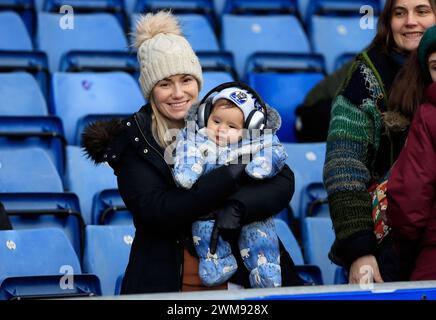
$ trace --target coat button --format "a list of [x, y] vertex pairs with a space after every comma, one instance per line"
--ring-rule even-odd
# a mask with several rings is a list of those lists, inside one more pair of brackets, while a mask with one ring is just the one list
[[127, 126], [131, 126], [131, 122], [127, 122], [126, 124]]
[[137, 142], [140, 140], [138, 139], [140, 138], [136, 137], [133, 139]]
[[145, 154], [147, 154], [148, 153], [148, 149], [144, 149], [143, 152]]

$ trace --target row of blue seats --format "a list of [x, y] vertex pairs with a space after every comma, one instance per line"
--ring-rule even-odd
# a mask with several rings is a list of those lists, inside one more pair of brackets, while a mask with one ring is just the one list
[[[131, 224], [122, 226], [86, 226], [85, 232], [83, 260], [79, 259], [65, 234], [59, 228], [46, 228], [19, 230], [0, 231], [0, 242], [6, 244], [0, 247], [0, 258], [3, 262], [0, 266], [0, 300], [16, 298], [53, 296], [116, 295], [120, 293], [120, 288], [134, 236], [134, 228]], [[298, 243], [286, 224], [281, 220], [275, 219], [276, 227], [278, 235], [291, 255], [299, 273], [307, 285], [337, 284], [346, 282], [342, 270], [329, 262], [327, 258], [328, 246], [332, 241], [332, 234], [329, 230], [329, 219], [315, 218], [307, 223], [309, 231], [305, 243], [305, 260]]]
[[[48, 116], [58, 116], [62, 123], [53, 126], [60, 128], [54, 131], [65, 136], [67, 143], [73, 145], [79, 145], [83, 128], [91, 121], [98, 117], [130, 114], [138, 110], [145, 102], [136, 79], [129, 74], [121, 71], [109, 72], [83, 72], [77, 73], [57, 72], [48, 77], [49, 86], [48, 93], [44, 94], [45, 85], [41, 84], [31, 73], [19, 71], [17, 72], [0, 73], [0, 93], [2, 97], [0, 104], [0, 127], [5, 128], [5, 121], [9, 123], [13, 120], [4, 117], [46, 117], [44, 122], [48, 121]], [[278, 134], [281, 140], [287, 142], [296, 142], [295, 129], [295, 110], [303, 101], [306, 95], [324, 76], [321, 72], [307, 71], [283, 73], [266, 71], [252, 71], [248, 75], [247, 83], [260, 93], [264, 100], [270, 105], [277, 109], [282, 118], [282, 126]], [[231, 73], [223, 71], [204, 71], [204, 84], [200, 94], [200, 99], [212, 88], [222, 83], [235, 80]], [[53, 122], [60, 122], [53, 118]], [[24, 129], [24, 124], [19, 124]], [[19, 119], [15, 121], [20, 123]]]
[[[251, 16], [223, 15], [221, 35], [219, 38], [205, 16], [197, 14], [179, 14], [184, 33], [196, 51], [231, 52], [235, 60], [235, 68], [239, 77], [243, 77], [246, 71], [246, 62], [253, 53], [260, 52], [291, 53], [317, 53], [325, 57], [327, 71], [332, 72], [335, 68], [336, 61], [342, 54], [357, 52], [369, 44], [375, 34], [376, 16], [373, 25], [366, 28], [361, 28], [361, 16], [333, 17], [316, 16], [312, 18], [312, 26], [307, 36], [305, 31], [298, 19], [291, 15]], [[38, 13], [37, 18], [37, 32], [33, 42], [20, 18], [13, 12], [0, 12], [0, 28], [5, 34], [0, 31], [0, 50], [25, 50], [30, 51], [34, 49], [48, 53], [49, 71], [59, 70], [63, 56], [70, 51], [75, 50], [113, 51], [128, 52], [128, 43], [124, 32], [114, 16], [106, 13], [78, 14], [69, 20], [60, 14], [52, 13]], [[131, 18], [132, 26], [138, 19], [138, 14], [133, 14]], [[8, 26], [7, 32], [1, 25]], [[108, 33], [113, 35], [109, 38], [105, 37]]]

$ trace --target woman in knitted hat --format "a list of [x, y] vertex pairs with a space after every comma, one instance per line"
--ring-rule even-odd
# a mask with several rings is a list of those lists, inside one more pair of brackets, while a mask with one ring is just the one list
[[[336, 239], [329, 253], [329, 259], [348, 270], [349, 283], [360, 283], [365, 279], [372, 278], [376, 282], [399, 280], [396, 270], [396, 260], [392, 253], [392, 240], [389, 235], [384, 238], [376, 238], [372, 210], [373, 203], [368, 188], [383, 179], [398, 156], [406, 138], [408, 117], [400, 103], [397, 110], [390, 110], [388, 105], [390, 98], [388, 94], [401, 67], [411, 52], [417, 49], [419, 42], [425, 30], [436, 23], [434, 0], [387, 0], [378, 22], [377, 34], [367, 49], [357, 56], [332, 106], [330, 125], [327, 141], [327, 148], [324, 169], [324, 181], [328, 194], [330, 213], [336, 235]], [[371, 270], [370, 278], [366, 270]]]
[[[416, 94], [415, 98], [422, 102], [415, 115], [408, 135], [407, 142], [392, 170], [388, 183], [387, 195], [389, 205], [386, 213], [389, 225], [392, 229], [395, 247], [403, 262], [402, 267], [402, 272], [409, 276], [411, 280], [436, 280], [436, 25], [426, 31], [420, 43], [417, 54], [413, 55], [407, 66], [406, 74], [420, 74], [413, 77], [419, 82], [414, 82], [421, 91]], [[427, 86], [425, 93], [423, 89]]]
[[[140, 68], [140, 83], [142, 91], [148, 103], [132, 116], [121, 121], [101, 122], [89, 126], [84, 134], [84, 147], [89, 156], [97, 163], [108, 162], [117, 177], [119, 191], [128, 209], [132, 212], [136, 232], [121, 289], [122, 294], [135, 293], [205, 290], [198, 276], [198, 259], [196, 255], [190, 230], [193, 222], [202, 216], [216, 211], [216, 221], [226, 221], [222, 226], [232, 228], [247, 221], [261, 220], [276, 214], [289, 203], [293, 192], [294, 180], [292, 171], [286, 166], [275, 177], [256, 183], [244, 174], [245, 167], [242, 163], [223, 166], [203, 176], [188, 191], [177, 187], [171, 169], [172, 147], [173, 139], [184, 125], [184, 118], [187, 112], [196, 101], [203, 82], [200, 63], [188, 42], [182, 35], [176, 18], [167, 11], [141, 17], [137, 25], [135, 42]], [[282, 282], [284, 286], [301, 284], [292, 260], [280, 245], [281, 257]], [[229, 281], [249, 288], [248, 272], [241, 267]], [[210, 287], [214, 289], [229, 287], [227, 282], [219, 287]]]

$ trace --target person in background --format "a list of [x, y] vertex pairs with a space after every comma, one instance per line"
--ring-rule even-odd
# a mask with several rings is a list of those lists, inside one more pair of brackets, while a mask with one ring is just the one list
[[[422, 102], [415, 114], [406, 143], [392, 170], [388, 183], [387, 194], [389, 204], [386, 212], [388, 224], [392, 229], [394, 241], [394, 246], [403, 263], [401, 271], [413, 281], [426, 280], [436, 280], [436, 25], [426, 31], [419, 45], [418, 52], [413, 55], [405, 70], [404, 80], [397, 90], [408, 91], [412, 102]], [[405, 84], [408, 84], [415, 88], [413, 93]]]
[[392, 238], [388, 235], [380, 244], [376, 239], [372, 214], [372, 200], [367, 188], [386, 176], [402, 149], [407, 133], [407, 117], [399, 105], [397, 110], [389, 108], [389, 93], [399, 71], [411, 52], [417, 49], [420, 40], [425, 30], [435, 24], [435, 6], [432, 0], [387, 0], [383, 11], [379, 18], [377, 33], [369, 47], [357, 56], [343, 85], [333, 103], [327, 142], [326, 158], [324, 168], [324, 183], [328, 193], [330, 213], [336, 237], [328, 256], [334, 263], [346, 267], [350, 283], [359, 283], [366, 275], [365, 270], [370, 269], [375, 282], [400, 280], [397, 258], [392, 250]]

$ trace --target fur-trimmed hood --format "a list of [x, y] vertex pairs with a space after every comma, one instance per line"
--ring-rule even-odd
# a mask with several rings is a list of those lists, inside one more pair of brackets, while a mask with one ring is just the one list
[[114, 139], [123, 129], [121, 119], [117, 118], [117, 119], [108, 120], [104, 121], [97, 121], [87, 126], [82, 134], [82, 145], [81, 145], [84, 150], [86, 155], [97, 164], [107, 161], [107, 155], [108, 149], [111, 143]]
[[[266, 124], [265, 129], [271, 129], [274, 134], [280, 129], [281, 125], [281, 117], [277, 111], [273, 108], [268, 105], [266, 105], [267, 109], [267, 120]], [[185, 121], [197, 121], [197, 114], [200, 103], [195, 103], [188, 111], [188, 112], [185, 117]]]

